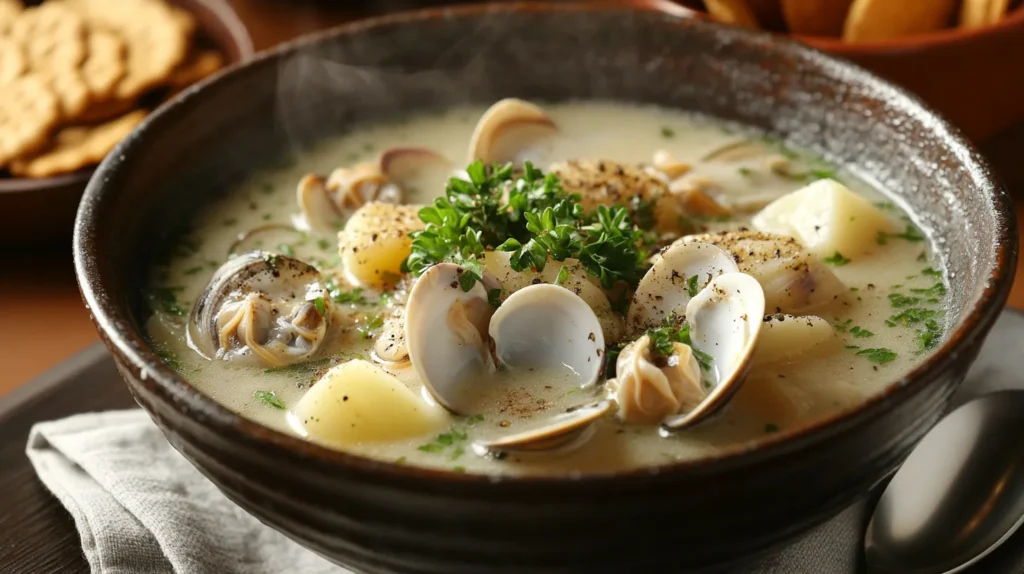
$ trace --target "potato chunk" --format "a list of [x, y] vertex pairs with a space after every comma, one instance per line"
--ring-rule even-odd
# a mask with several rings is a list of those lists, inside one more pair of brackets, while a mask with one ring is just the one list
[[429, 405], [396, 378], [369, 362], [362, 360], [353, 360], [333, 368], [314, 384], [292, 410], [312, 438], [344, 446], [362, 443], [394, 441], [430, 434], [445, 425], [446, 417], [440, 407]]
[[412, 241], [408, 233], [424, 228], [424, 224], [417, 215], [421, 205], [398, 205], [376, 202], [369, 202], [354, 212], [339, 235], [339, 248], [343, 264], [351, 280], [363, 286], [379, 288], [394, 284], [399, 277], [401, 264], [410, 254]]
[[879, 232], [890, 233], [898, 231], [900, 227], [883, 212], [868, 201], [834, 180], [822, 179], [780, 198], [768, 205], [752, 219], [755, 228], [762, 231], [795, 237], [810, 253], [822, 258], [832, 257], [837, 252], [852, 259], [871, 254], [878, 247], [876, 239]]
[[794, 316], [779, 313], [767, 316], [762, 324], [753, 360], [754, 366], [782, 362], [792, 362], [825, 355], [838, 349], [842, 345], [842, 340], [827, 321], [818, 316]]

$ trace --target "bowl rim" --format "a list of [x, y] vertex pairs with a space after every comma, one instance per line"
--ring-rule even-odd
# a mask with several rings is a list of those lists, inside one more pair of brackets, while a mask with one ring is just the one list
[[[800, 41], [820, 50], [843, 57], [862, 55], [892, 55], [941, 46], [954, 46], [992, 34], [1000, 34], [1024, 24], [1024, 3], [1009, 11], [1006, 16], [994, 23], [972, 28], [964, 28], [954, 26], [893, 39], [856, 42], [845, 42], [841, 37], [801, 34], [786, 31], [762, 30], [783, 38], [788, 38]], [[642, 4], [669, 14], [706, 20], [713, 20], [708, 13], [681, 4], [673, 0], [637, 0]]]
[[[0, 194], [12, 194], [38, 192], [85, 184], [99, 167], [93, 166], [79, 169], [73, 172], [42, 178], [18, 177], [0, 177]], [[228, 33], [232, 43], [239, 53], [239, 63], [251, 60], [255, 53], [253, 41], [248, 30], [232, 6], [225, 0], [191, 0], [212, 14], [216, 15], [217, 19]], [[160, 105], [157, 109], [175, 99], [171, 98]]]
[[949, 369], [995, 321], [1008, 295], [1016, 267], [1018, 235], [1010, 195], [985, 161], [960, 132], [917, 97], [858, 66], [768, 32], [747, 30], [665, 13], [649, 6], [625, 5], [621, 2], [561, 3], [528, 1], [496, 4], [474, 4], [400, 12], [357, 21], [287, 42], [201, 81], [196, 87], [148, 117], [135, 131], [135, 137], [183, 109], [212, 85], [274, 63], [304, 47], [378, 27], [414, 25], [440, 18], [494, 16], [498, 14], [626, 11], [661, 14], [669, 24], [716, 27], [725, 37], [772, 46], [772, 50], [844, 70], [847, 77], [887, 93], [889, 99], [921, 116], [988, 193], [996, 219], [1002, 223], [995, 246], [996, 262], [979, 297], [941, 346], [902, 378], [859, 403], [822, 418], [750, 441], [732, 445], [707, 457], [610, 471], [530, 475], [502, 475], [469, 473], [394, 463], [334, 449], [265, 426], [235, 413], [198, 390], [158, 357], [139, 329], [134, 329], [131, 314], [122, 301], [110, 296], [116, 288], [101, 283], [101, 266], [96, 253], [98, 212], [103, 209], [106, 181], [118, 172], [118, 157], [128, 153], [137, 137], [126, 138], [99, 166], [84, 195], [74, 229], [74, 265], [83, 300], [104, 342], [123, 366], [140, 374], [137, 381], [158, 400], [184, 416], [201, 419], [202, 426], [230, 442], [261, 449], [277, 449], [274, 453], [323, 472], [358, 474], [414, 491], [456, 485], [462, 488], [501, 489], [531, 488], [554, 492], [567, 487], [597, 489], [613, 484], [622, 485], [725, 470], [783, 457], [836, 436], [894, 409], [902, 397], [936, 379], [936, 374]]

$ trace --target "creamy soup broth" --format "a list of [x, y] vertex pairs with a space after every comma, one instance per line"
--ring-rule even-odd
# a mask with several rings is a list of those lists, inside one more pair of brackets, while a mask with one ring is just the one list
[[[760, 204], [806, 186], [819, 176], [835, 178], [874, 204], [899, 230], [875, 236], [870, 255], [818, 257], [847, 288], [830, 303], [811, 312], [830, 323], [840, 343], [827, 353], [802, 355], [754, 367], [738, 395], [719, 416], [677, 433], [662, 433], [657, 424], [628, 424], [609, 414], [597, 421], [577, 448], [548, 452], [481, 456], [473, 451], [472, 441], [526, 429], [554, 414], [604, 394], [603, 385], [585, 389], [564, 369], [501, 372], [473, 389], [474, 413], [457, 416], [435, 404], [411, 367], [381, 366], [414, 392], [435, 422], [418, 435], [389, 440], [335, 441], [306, 431], [309, 422], [292, 411], [326, 369], [360, 356], [372, 362], [373, 346], [396, 303], [388, 294], [345, 284], [335, 236], [276, 230], [238, 241], [241, 233], [272, 224], [293, 226], [296, 212], [296, 185], [303, 176], [375, 159], [383, 149], [406, 146], [430, 147], [464, 168], [468, 142], [483, 108], [460, 108], [442, 114], [417, 116], [395, 123], [366, 126], [316, 147], [288, 166], [258, 172], [206, 208], [194, 219], [191, 232], [174, 245], [169, 260], [153, 269], [151, 298], [155, 310], [147, 325], [150, 340], [166, 362], [207, 395], [239, 414], [274, 428], [358, 454], [389, 461], [470, 472], [519, 474], [597, 472], [699, 458], [724, 448], [790, 430], [860, 402], [901, 377], [919, 361], [941, 329], [945, 287], [929, 243], [900, 208], [865, 181], [807, 155], [793, 153], [737, 128], [671, 110], [609, 103], [569, 103], [544, 107], [560, 131], [523, 154], [543, 169], [555, 161], [582, 158], [603, 158], [629, 164], [648, 163], [660, 152], [692, 165], [686, 176], [729, 202]], [[279, 367], [202, 357], [187, 345], [185, 313], [204, 289], [216, 269], [227, 260], [233, 245], [235, 250], [258, 249], [280, 253], [340, 273], [327, 339], [315, 355], [299, 364]], [[702, 232], [749, 227], [755, 210], [723, 217], [698, 217], [686, 222]], [[426, 205], [444, 192], [440, 185], [423, 182], [406, 188], [406, 202]], [[742, 141], [754, 141], [757, 153], [712, 152]]]

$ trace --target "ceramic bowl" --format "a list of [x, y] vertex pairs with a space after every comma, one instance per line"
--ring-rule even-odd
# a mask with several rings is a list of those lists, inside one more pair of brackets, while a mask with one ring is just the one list
[[[1016, 56], [1024, 51], [1024, 6], [1018, 3], [1011, 13], [995, 24], [972, 29], [951, 28], [897, 39], [851, 44], [836, 38], [796, 35], [792, 37], [833, 55], [847, 59], [917, 94], [959, 128], [974, 142], [982, 142], [1024, 121], [1024, 59]], [[706, 18], [698, 0], [634, 0], [675, 14]]]
[[[28, 178], [0, 177], [0, 245], [12, 245], [37, 246], [41, 243], [68, 243], [78, 205], [85, 187], [94, 170], [87, 168], [72, 173], [46, 178]], [[229, 62], [237, 62], [250, 58], [254, 52], [253, 44], [244, 26], [229, 5], [223, 0], [167, 0], [172, 4], [189, 11], [197, 20], [200, 39], [219, 48]]]
[[[787, 543], [850, 504], [891, 472], [944, 410], [1007, 297], [1016, 258], [1016, 233], [1008, 196], [964, 138], [916, 98], [857, 67], [774, 36], [619, 5], [511, 4], [430, 10], [359, 22], [284, 46], [209, 82], [154, 114], [101, 165], [87, 188], [75, 229], [75, 262], [84, 300], [135, 397], [179, 451], [240, 506], [307, 547], [357, 571], [445, 574], [697, 571], [741, 564]], [[752, 125], [793, 145], [816, 150], [878, 181], [914, 209], [939, 241], [939, 255], [950, 270], [950, 333], [937, 351], [885, 392], [825, 420], [734, 447], [709, 458], [605, 474], [553, 477], [490, 477], [398, 465], [326, 449], [244, 419], [205, 396], [161, 362], [145, 339], [146, 306], [142, 292], [155, 252], [193, 213], [249, 172], [361, 123], [470, 102], [485, 104], [510, 95], [536, 100], [611, 99], [683, 108]]]

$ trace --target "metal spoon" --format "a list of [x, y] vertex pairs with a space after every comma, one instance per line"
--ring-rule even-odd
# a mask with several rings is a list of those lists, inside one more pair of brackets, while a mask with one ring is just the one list
[[887, 486], [875, 510], [865, 536], [865, 558], [869, 573], [944, 574], [959, 572], [980, 560], [1009, 538], [1024, 522], [1024, 391], [1004, 391], [985, 396], [965, 404], [949, 415], [925, 436]]

